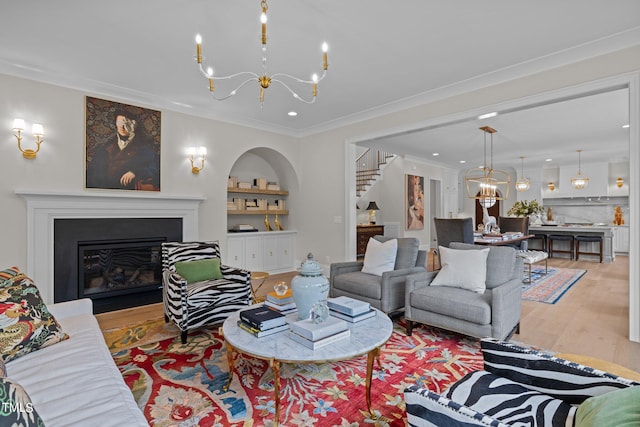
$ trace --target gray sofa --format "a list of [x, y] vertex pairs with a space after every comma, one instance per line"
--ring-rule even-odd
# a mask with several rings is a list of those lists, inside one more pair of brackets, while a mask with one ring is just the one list
[[[373, 306], [386, 313], [389, 313], [403, 309], [405, 302], [405, 279], [409, 275], [426, 271], [426, 251], [419, 250], [419, 241], [415, 238], [398, 238], [398, 246], [394, 270], [386, 272], [379, 276], [361, 272], [364, 263], [360, 261], [333, 263], [330, 267], [330, 293], [331, 297], [346, 296], [368, 302]], [[391, 239], [383, 236], [374, 236], [377, 241], [384, 242]]]
[[[518, 332], [521, 312], [521, 304], [523, 264], [522, 258], [516, 256], [516, 250], [510, 247], [491, 246], [487, 258], [486, 290], [481, 294], [459, 288], [440, 286], [428, 286], [439, 272], [425, 272], [408, 276], [406, 280], [405, 300], [405, 315], [407, 332], [410, 336], [414, 321], [480, 338], [489, 336], [499, 339], [508, 339], [514, 331]], [[450, 244], [450, 249], [476, 250], [484, 249], [488, 247], [455, 242]]]

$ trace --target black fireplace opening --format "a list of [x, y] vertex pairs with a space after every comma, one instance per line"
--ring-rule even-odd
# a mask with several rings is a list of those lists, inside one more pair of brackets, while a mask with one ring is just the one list
[[89, 297], [93, 302], [94, 314], [162, 302], [162, 277], [161, 244], [165, 242], [181, 242], [183, 235], [183, 218], [54, 218], [54, 303]]
[[78, 274], [79, 298], [88, 297], [93, 299], [106, 298], [118, 295], [123, 295], [161, 288], [162, 284], [161, 245], [165, 238], [154, 238], [156, 239], [117, 240], [78, 242], [78, 248], [79, 270]]

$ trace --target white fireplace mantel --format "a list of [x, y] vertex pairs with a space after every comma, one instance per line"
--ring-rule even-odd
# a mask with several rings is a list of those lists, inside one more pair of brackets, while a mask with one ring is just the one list
[[170, 196], [152, 193], [135, 192], [118, 194], [97, 192], [75, 193], [16, 191], [16, 194], [24, 198], [27, 206], [27, 273], [37, 285], [46, 303], [53, 303], [54, 295], [54, 220], [62, 218], [183, 218], [183, 241], [198, 240], [198, 215], [199, 205], [205, 198], [190, 196]]

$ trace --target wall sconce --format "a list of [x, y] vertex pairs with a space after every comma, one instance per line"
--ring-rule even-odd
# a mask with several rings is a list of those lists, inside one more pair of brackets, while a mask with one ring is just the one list
[[622, 177], [618, 177], [616, 180], [616, 184], [618, 188], [621, 188], [623, 186], [624, 180]]
[[555, 186], [553, 182], [551, 181], [549, 182], [548, 182], [547, 186], [549, 190], [549, 191], [553, 191], [555, 190]]
[[[188, 156], [191, 163], [191, 170], [193, 174], [198, 174], [204, 167], [207, 151], [206, 147], [202, 146], [197, 148], [195, 147], [188, 147], [187, 152]], [[195, 166], [199, 162], [201, 166]]]
[[25, 129], [25, 121], [20, 118], [14, 118], [13, 125], [13, 130], [18, 133], [13, 135], [16, 137], [19, 150], [22, 152], [24, 158], [29, 159], [35, 159], [38, 152], [40, 148], [40, 145], [43, 141], [44, 132], [42, 124], [34, 123], [32, 126], [32, 133], [36, 140], [37, 147], [35, 150], [31, 149], [22, 149], [22, 133]]

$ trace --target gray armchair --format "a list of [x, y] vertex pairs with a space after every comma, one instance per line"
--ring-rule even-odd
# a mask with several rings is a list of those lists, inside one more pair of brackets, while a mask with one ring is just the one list
[[[521, 311], [522, 278], [523, 264], [522, 258], [516, 256], [516, 250], [510, 247], [491, 246], [487, 258], [486, 290], [481, 294], [460, 288], [441, 286], [428, 286], [439, 272], [426, 272], [409, 276], [406, 280], [405, 303], [406, 334], [411, 335], [414, 321], [480, 338], [489, 336], [499, 339], [508, 339], [514, 331], [518, 333]], [[454, 242], [450, 244], [450, 249], [477, 250], [485, 249], [488, 247]]]
[[[330, 265], [330, 293], [331, 297], [346, 296], [368, 302], [385, 313], [389, 313], [400, 310], [405, 306], [405, 279], [409, 275], [426, 271], [426, 251], [419, 250], [419, 241], [415, 238], [398, 238], [398, 248], [394, 270], [383, 273], [379, 276], [362, 272], [363, 262], [361, 261], [334, 263]], [[374, 236], [377, 241], [384, 242], [391, 239], [381, 236]]]

